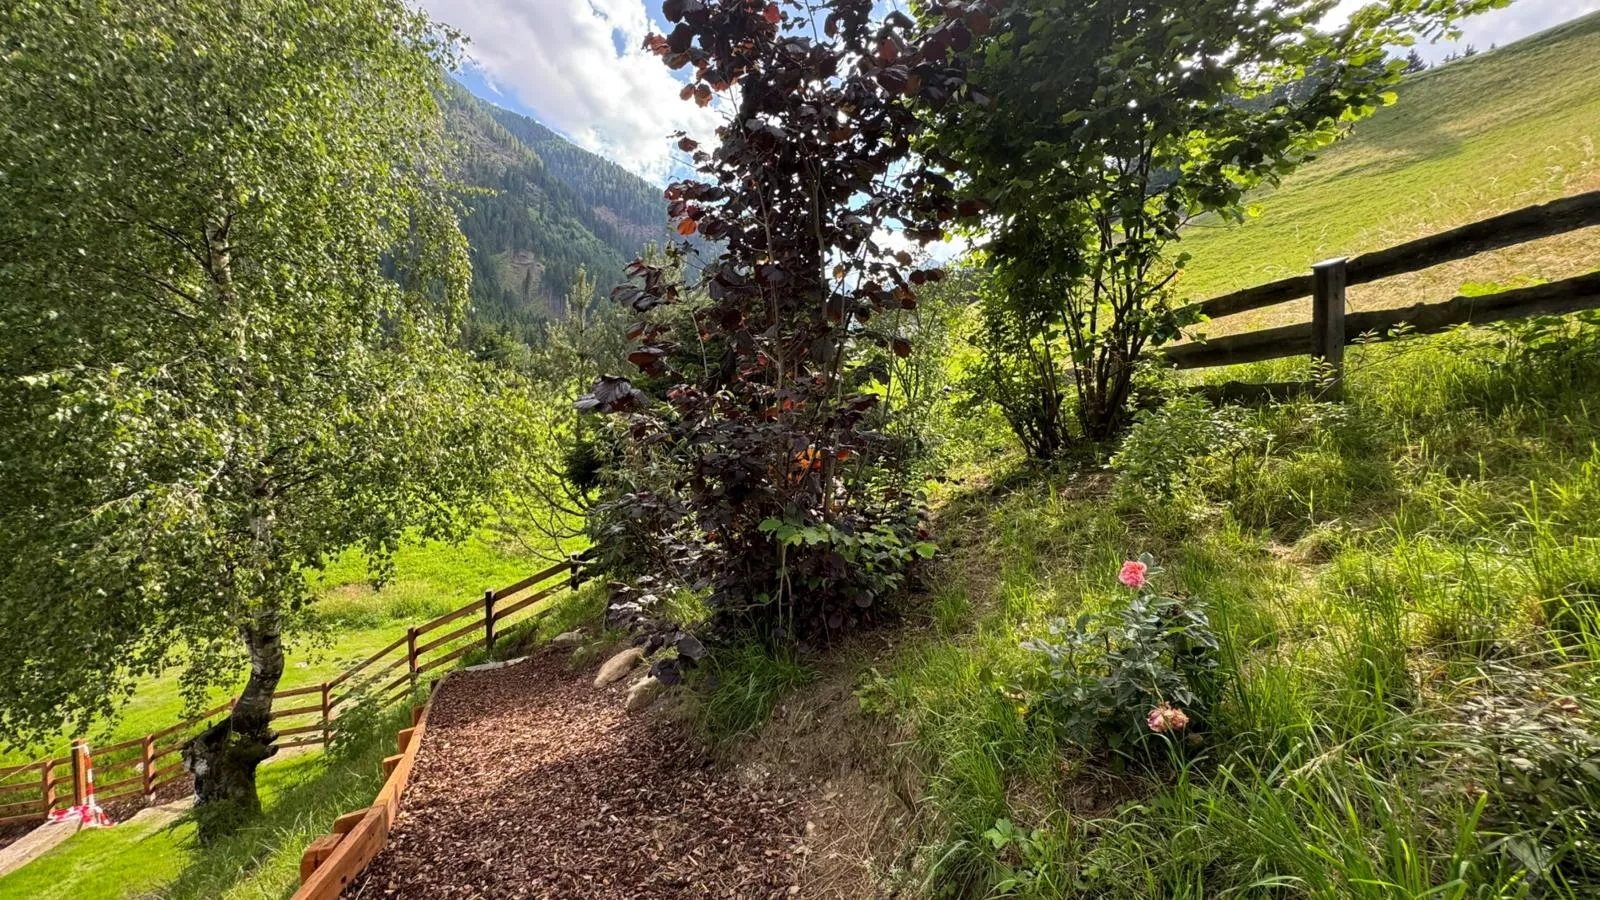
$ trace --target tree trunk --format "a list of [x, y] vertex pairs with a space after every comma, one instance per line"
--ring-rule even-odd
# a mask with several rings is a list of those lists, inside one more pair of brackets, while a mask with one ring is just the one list
[[187, 743], [181, 755], [185, 766], [193, 775], [197, 807], [208, 812], [197, 817], [202, 843], [228, 832], [238, 820], [261, 811], [256, 786], [256, 767], [276, 752], [271, 745], [277, 735], [270, 728], [273, 696], [284, 670], [284, 654], [281, 639], [281, 617], [277, 609], [268, 609], [253, 616], [240, 630], [250, 655], [250, 677], [230, 715]]

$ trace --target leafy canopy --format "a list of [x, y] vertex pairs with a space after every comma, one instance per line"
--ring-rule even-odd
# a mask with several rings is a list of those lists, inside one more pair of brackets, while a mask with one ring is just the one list
[[922, 147], [960, 171], [966, 192], [991, 204], [989, 257], [998, 280], [983, 338], [995, 355], [985, 388], [1026, 426], [1018, 431], [1036, 455], [1051, 456], [1069, 441], [1060, 368], [1068, 362], [1080, 434], [1101, 441], [1125, 426], [1135, 364], [1147, 344], [1172, 337], [1181, 321], [1170, 314], [1181, 257], [1167, 254], [1191, 216], [1209, 212], [1240, 218], [1250, 189], [1280, 180], [1317, 148], [1337, 138], [1348, 124], [1390, 101], [1404, 63], [1388, 58], [1385, 47], [1441, 34], [1458, 18], [1505, 0], [1390, 0], [1357, 10], [1341, 27], [1321, 28], [1334, 0], [1181, 0], [1091, 0], [1079, 4], [1016, 0], [1001, 11], [994, 30], [971, 49], [971, 77], [995, 102], [950, 106], [928, 113], [932, 130]]
[[[951, 46], [968, 44], [981, 7], [953, 6], [937, 28], [919, 37], [914, 22], [897, 12], [876, 23], [868, 0], [840, 0], [792, 13], [773, 3], [667, 0], [662, 9], [673, 30], [645, 41], [670, 67], [692, 69], [683, 97], [706, 106], [723, 93], [729, 118], [713, 151], [682, 137], [679, 147], [692, 155], [701, 177], [668, 186], [669, 213], [681, 233], [715, 242], [685, 284], [670, 266], [637, 261], [614, 296], [644, 317], [632, 330], [638, 343], [630, 357], [646, 379], [605, 378], [581, 405], [631, 416], [633, 438], [652, 450], [661, 479], [650, 489], [621, 497], [624, 520], [662, 522], [673, 550], [668, 573], [708, 589], [714, 625], [780, 639], [816, 639], [871, 617], [898, 586], [915, 551], [916, 512], [885, 434], [866, 426], [880, 399], [869, 371], [858, 364], [867, 348], [884, 348], [904, 359], [911, 351], [906, 336], [886, 329], [888, 309], [914, 307], [920, 285], [944, 276], [885, 246], [879, 230], [892, 227], [921, 240], [936, 239], [957, 209], [947, 180], [912, 161], [909, 140], [919, 126], [913, 102], [950, 103], [967, 92]], [[639, 594], [628, 611], [648, 615], [648, 594]]]
[[445, 148], [436, 99], [453, 40], [399, 0], [260, 0], [226, 5], [188, 0], [106, 0], [96, 3], [27, 2], [9, 7], [0, 35], [0, 90], [9, 108], [0, 129], [0, 322], [0, 569], [0, 732], [19, 742], [112, 712], [137, 679], [181, 658], [192, 691], [233, 674], [240, 652], [236, 634], [256, 618], [293, 614], [309, 600], [305, 574], [341, 548], [357, 544], [382, 562], [411, 527], [445, 537], [461, 533], [494, 465], [490, 429], [480, 413], [486, 385], [450, 346], [451, 327], [463, 313], [468, 266], [442, 166]]

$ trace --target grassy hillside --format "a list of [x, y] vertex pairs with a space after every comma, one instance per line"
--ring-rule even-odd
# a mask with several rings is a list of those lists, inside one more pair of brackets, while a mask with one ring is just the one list
[[[1262, 215], [1242, 226], [1224, 226], [1213, 220], [1194, 223], [1185, 233], [1181, 248], [1193, 255], [1181, 285], [1186, 297], [1201, 299], [1308, 270], [1315, 261], [1377, 249], [1513, 209], [1600, 188], [1600, 65], [1600, 12], [1511, 45], [1405, 78], [1397, 102], [1357, 125], [1349, 138], [1332, 146], [1273, 191], [1256, 199]], [[1600, 266], [1594, 252], [1600, 229], [1588, 229], [1349, 290], [1350, 304], [1359, 310], [1449, 299], [1463, 283], [1508, 283], [1524, 277], [1562, 278]], [[1210, 334], [1307, 320], [1309, 300], [1224, 319], [1201, 328]]]

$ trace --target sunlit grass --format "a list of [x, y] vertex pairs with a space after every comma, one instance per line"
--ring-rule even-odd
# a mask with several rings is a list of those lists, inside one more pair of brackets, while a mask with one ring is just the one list
[[[1240, 227], [1203, 219], [1185, 231], [1179, 249], [1192, 255], [1181, 282], [1182, 295], [1196, 300], [1307, 271], [1318, 260], [1379, 249], [1507, 211], [1600, 188], [1600, 68], [1578, 62], [1600, 57], [1599, 12], [1518, 43], [1406, 78], [1398, 89], [1399, 101], [1357, 125], [1351, 138], [1329, 147], [1277, 189], [1252, 199], [1261, 214]], [[1593, 270], [1596, 229], [1588, 229], [1350, 289], [1351, 308], [1362, 310], [1447, 300], [1470, 282], [1506, 282], [1529, 277], [1562, 278]], [[1213, 335], [1310, 320], [1308, 299], [1220, 320], [1198, 329]]]

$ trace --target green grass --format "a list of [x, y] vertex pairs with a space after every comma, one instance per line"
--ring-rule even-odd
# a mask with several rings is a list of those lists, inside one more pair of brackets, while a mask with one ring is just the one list
[[372, 727], [338, 755], [303, 755], [263, 767], [259, 781], [264, 807], [263, 817], [216, 845], [202, 849], [196, 844], [194, 823], [187, 816], [169, 824], [127, 823], [111, 828], [81, 832], [45, 855], [0, 880], [0, 897], [36, 900], [157, 896], [179, 900], [250, 900], [287, 897], [298, 884], [298, 864], [303, 849], [339, 815], [370, 803], [382, 783], [381, 759], [392, 750], [395, 732], [407, 722], [406, 711], [397, 709], [371, 723]]
[[[1600, 815], [1600, 418], [1600, 328], [1573, 326], [1561, 341], [1529, 347], [1498, 333], [1470, 332], [1355, 350], [1346, 405], [1300, 403], [1240, 413], [1247, 437], [1240, 446], [1214, 445], [1175, 462], [1176, 478], [1154, 492], [1122, 472], [1100, 493], [1075, 488], [1072, 473], [998, 469], [985, 487], [948, 496], [939, 519], [947, 554], [922, 614], [949, 636], [917, 637], [863, 679], [863, 706], [905, 736], [902, 760], [921, 774], [918, 837], [900, 875], [916, 893], [933, 896], [1130, 897], [1590, 897], [1600, 890], [1595, 837]], [[1220, 637], [1224, 693], [1210, 712], [1202, 743], [1152, 766], [1067, 742], [1036, 710], [1043, 658], [1020, 645], [1053, 618], [1118, 607], [1129, 594], [1115, 579], [1121, 561], [1149, 551], [1166, 567], [1157, 586], [1205, 603]], [[1177, 414], [1155, 413], [1128, 439], [1136, 442], [1186, 425]]]
[[[1405, 78], [1398, 91], [1399, 101], [1356, 125], [1351, 137], [1327, 149], [1276, 189], [1256, 199], [1261, 215], [1239, 227], [1201, 220], [1185, 231], [1180, 249], [1193, 255], [1180, 284], [1183, 295], [1197, 300], [1306, 271], [1317, 260], [1377, 249], [1521, 207], [1600, 188], [1600, 67], [1585, 63], [1600, 57], [1600, 13], [1595, 13], [1517, 43]], [[1465, 282], [1506, 282], [1517, 276], [1563, 278], [1593, 269], [1594, 228], [1351, 289], [1349, 302], [1358, 310], [1449, 300]], [[1199, 330], [1214, 334], [1308, 320], [1308, 300], [1220, 320]]]
[[[290, 689], [326, 681], [404, 634], [406, 628], [482, 597], [483, 590], [511, 583], [549, 564], [518, 543], [486, 532], [458, 545], [420, 542], [404, 546], [396, 553], [394, 577], [380, 589], [373, 588], [364, 558], [354, 551], [334, 560], [313, 582], [318, 595], [308, 627], [289, 637], [288, 662], [280, 689]], [[86, 736], [92, 745], [114, 743], [158, 730], [180, 721], [186, 712], [178, 667], [140, 684], [116, 720], [98, 723]], [[64, 734], [52, 745], [5, 749], [0, 764], [28, 761], [64, 749], [76, 735]], [[241, 669], [237, 683], [213, 688], [207, 702], [213, 706], [241, 688], [246, 673]]]

